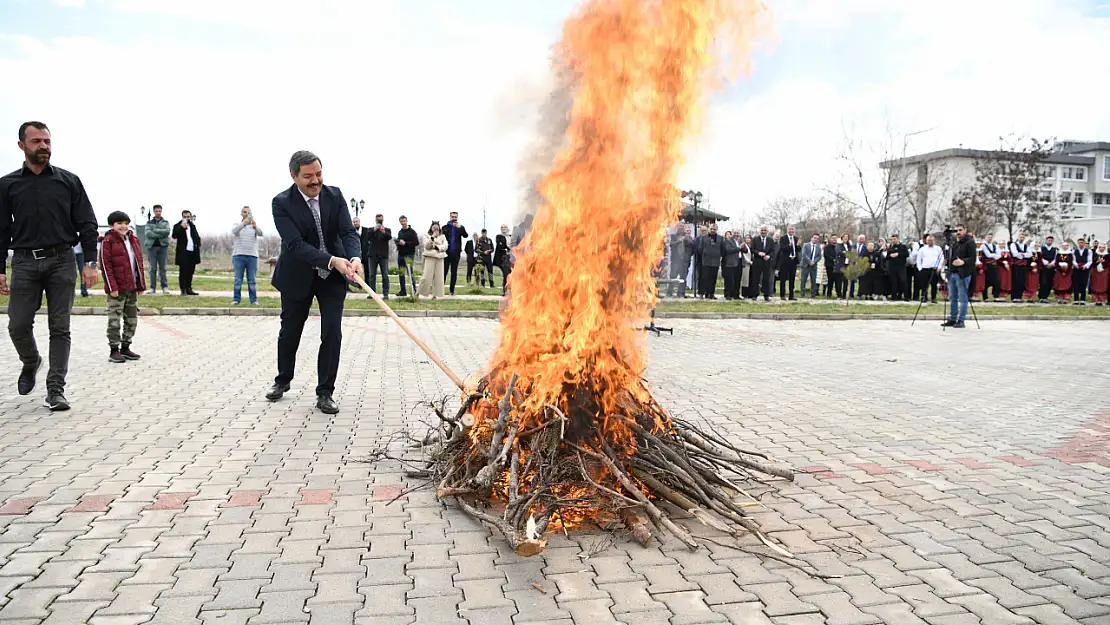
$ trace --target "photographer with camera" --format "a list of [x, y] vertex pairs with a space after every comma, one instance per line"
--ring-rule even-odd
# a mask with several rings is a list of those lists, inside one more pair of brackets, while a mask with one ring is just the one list
[[192, 284], [196, 266], [201, 262], [201, 240], [195, 224], [196, 218], [189, 210], [182, 210], [182, 220], [173, 226], [170, 236], [176, 243], [175, 262], [179, 269], [179, 285], [182, 295], [197, 296], [200, 294], [193, 289]]
[[[946, 227], [944, 232], [947, 244], [947, 252], [948, 288], [950, 300], [950, 309], [949, 318], [941, 325], [947, 327], [964, 328], [968, 306], [970, 282], [974, 274], [977, 255], [977, 246], [963, 224], [957, 224], [955, 229]], [[954, 241], [952, 235], [954, 231], [955, 235]]]

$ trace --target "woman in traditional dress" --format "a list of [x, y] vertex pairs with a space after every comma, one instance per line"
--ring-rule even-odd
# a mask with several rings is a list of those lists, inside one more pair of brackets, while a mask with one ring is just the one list
[[1039, 251], [1033, 253], [1032, 257], [1029, 261], [1023, 293], [1022, 297], [1023, 301], [1029, 301], [1036, 302], [1040, 283], [1040, 270], [1042, 265]]
[[1102, 306], [1106, 304], [1110, 287], [1110, 254], [1108, 254], [1106, 244], [1099, 245], [1095, 253], [1094, 262], [1090, 275], [1090, 288], [1089, 286], [1090, 298], [1095, 306]]
[[1071, 298], [1072, 293], [1073, 263], [1073, 252], [1068, 241], [1064, 241], [1061, 248], [1058, 252], [1055, 265], [1055, 273], [1053, 279], [1053, 290], [1058, 304], [1066, 304]]
[[970, 299], [974, 299], [982, 295], [984, 301], [986, 301], [985, 290], [986, 289], [985, 260], [982, 250], [982, 241], [976, 238], [976, 248], [978, 251], [976, 257], [976, 264], [971, 295]]
[[1001, 257], [998, 262], [999, 277], [1000, 283], [1000, 296], [1001, 300], [1006, 301], [1010, 300], [1012, 289], [1012, 275], [1008, 246], [1000, 252]]

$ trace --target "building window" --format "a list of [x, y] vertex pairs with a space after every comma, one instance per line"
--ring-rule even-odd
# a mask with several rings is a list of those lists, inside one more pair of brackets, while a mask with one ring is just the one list
[[1085, 167], [1075, 167], [1075, 180], [1085, 180]]
[[1072, 168], [1068, 167], [1060, 167], [1060, 179], [1072, 179], [1073, 177]]
[[1081, 192], [1075, 192], [1073, 198], [1073, 202], [1076, 204], [1084, 204], [1085, 194]]
[[1037, 201], [1043, 203], [1052, 203], [1052, 191], [1038, 191]]
[[1040, 173], [1043, 178], [1050, 179], [1054, 179], [1056, 175], [1056, 170], [1055, 166], [1042, 166], [1040, 169]]
[[1059, 195], [1059, 201], [1063, 204], [1067, 204], [1071, 203], [1071, 192], [1067, 191], [1061, 191]]
[[1103, 180], [1110, 181], [1110, 155], [1104, 155], [1104, 163]]
[[1092, 196], [1092, 204], [1097, 205], [1103, 205], [1104, 201], [1104, 195], [1099, 193], [1093, 193]]

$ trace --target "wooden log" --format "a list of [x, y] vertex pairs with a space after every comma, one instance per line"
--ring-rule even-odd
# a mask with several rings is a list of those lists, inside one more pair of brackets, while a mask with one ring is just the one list
[[652, 536], [650, 529], [647, 524], [647, 519], [643, 516], [634, 508], [622, 508], [620, 511], [620, 517], [634, 539], [643, 547], [647, 547], [651, 540]]

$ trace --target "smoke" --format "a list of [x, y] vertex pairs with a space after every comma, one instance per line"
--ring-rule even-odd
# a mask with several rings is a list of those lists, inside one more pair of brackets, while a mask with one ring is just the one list
[[574, 74], [561, 57], [557, 49], [553, 49], [551, 55], [550, 87], [547, 93], [537, 99], [538, 105], [534, 119], [533, 135], [520, 157], [517, 166], [517, 173], [521, 188], [521, 198], [514, 220], [515, 226], [513, 234], [514, 241], [520, 241], [531, 225], [532, 220], [545, 201], [538, 188], [539, 184], [554, 164], [557, 156], [565, 146], [570, 114], [573, 104], [576, 81]]

